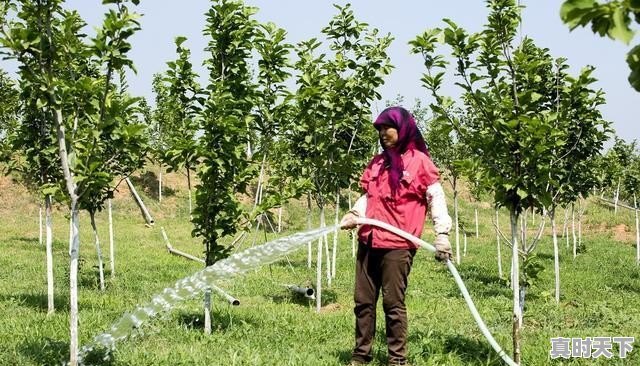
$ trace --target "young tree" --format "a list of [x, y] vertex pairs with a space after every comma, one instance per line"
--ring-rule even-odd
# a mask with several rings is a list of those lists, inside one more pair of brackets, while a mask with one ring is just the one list
[[[158, 98], [162, 103], [157, 106], [159, 112], [167, 113], [161, 116], [167, 118], [160, 124], [169, 125], [169, 129], [164, 128], [164, 134], [161, 141], [166, 142], [167, 148], [163, 154], [163, 161], [173, 170], [186, 169], [189, 200], [189, 214], [192, 214], [192, 192], [191, 171], [196, 169], [198, 161], [198, 143], [197, 132], [199, 127], [197, 119], [200, 113], [203, 100], [200, 87], [196, 81], [198, 75], [194, 72], [190, 60], [190, 50], [182, 45], [188, 39], [180, 36], [175, 39], [177, 59], [167, 63], [168, 67], [164, 80], [167, 95], [165, 101], [161, 98], [165, 96], [158, 93]], [[163, 92], [162, 86], [156, 84], [156, 91]]]
[[[448, 121], [473, 154], [471, 163], [487, 184], [487, 189], [493, 192], [496, 206], [506, 207], [510, 214], [512, 255], [513, 321], [514, 361], [520, 363], [520, 332], [525, 291], [542, 267], [530, 255], [542, 232], [530, 243], [519, 244], [518, 221], [522, 212], [532, 208], [539, 210], [550, 205], [552, 198], [547, 189], [556, 143], [548, 137], [567, 133], [565, 126], [557, 124], [558, 115], [554, 104], [545, 102], [554, 98], [554, 93], [543, 86], [546, 79], [554, 80], [553, 70], [549, 63], [546, 50], [538, 48], [530, 39], [524, 39], [518, 46], [514, 45], [520, 21], [520, 11], [514, 0], [492, 0], [487, 2], [490, 12], [487, 24], [482, 32], [470, 35], [448, 19], [446, 28], [429, 30], [412, 41], [413, 51], [422, 55], [427, 72], [421, 80], [435, 98], [434, 111], [437, 117]], [[445, 57], [435, 52], [439, 42], [449, 46], [455, 63], [456, 84], [462, 89], [462, 100], [465, 106], [465, 117], [462, 121], [454, 117], [455, 106], [451, 98], [442, 96], [440, 92], [447, 64]], [[520, 270], [520, 255], [524, 256], [523, 277]]]
[[10, 161], [11, 151], [11, 138], [17, 129], [19, 124], [18, 111], [20, 106], [19, 103], [19, 93], [14, 81], [10, 78], [6, 72], [0, 69], [0, 161], [5, 162]]
[[443, 170], [443, 177], [450, 183], [453, 190], [454, 218], [455, 234], [456, 256], [456, 263], [459, 265], [461, 261], [460, 252], [460, 234], [458, 204], [459, 185], [463, 170], [461, 164], [462, 161], [468, 154], [465, 144], [461, 141], [456, 130], [451, 129], [451, 125], [445, 119], [435, 119], [430, 123], [426, 138], [429, 143], [430, 152], [436, 165]]
[[[288, 134], [293, 152], [299, 161], [298, 175], [310, 177], [312, 184], [311, 195], [321, 211], [321, 225], [325, 224], [324, 211], [328, 202], [328, 197], [335, 195], [338, 200], [340, 190], [349, 187], [351, 182], [369, 160], [375, 137], [369, 124], [371, 102], [380, 96], [376, 90], [383, 82], [383, 76], [390, 72], [391, 66], [386, 50], [392, 39], [389, 35], [380, 38], [376, 29], [370, 30], [367, 24], [356, 20], [349, 5], [344, 7], [336, 6], [338, 13], [322, 31], [330, 43], [330, 48], [334, 53], [334, 59], [326, 59], [324, 55], [314, 56], [321, 43], [315, 39], [299, 43], [297, 47], [298, 59], [295, 66], [298, 71], [297, 88], [295, 96], [295, 113]], [[327, 257], [327, 277], [329, 284], [334, 271]], [[322, 238], [318, 248], [318, 271], [321, 265]], [[317, 291], [320, 286], [320, 273], [318, 273]], [[328, 258], [328, 242], [325, 251]], [[317, 308], [321, 300], [318, 294]]]
[[207, 24], [204, 33], [210, 38], [206, 49], [210, 54], [205, 63], [209, 71], [209, 84], [206, 89], [207, 98], [199, 119], [203, 133], [197, 148], [198, 160], [201, 165], [198, 171], [199, 183], [196, 192], [196, 206], [193, 212], [194, 235], [202, 238], [205, 246], [206, 265], [210, 265], [218, 260], [228, 256], [232, 248], [219, 243], [219, 238], [236, 233], [243, 214], [235, 193], [244, 191], [252, 175], [249, 170], [250, 165], [244, 150], [248, 136], [248, 127], [254, 102], [254, 86], [251, 81], [250, 60], [254, 42], [258, 27], [257, 22], [252, 18], [257, 9], [243, 5], [241, 1], [221, 0], [214, 3], [207, 13]]
[[[35, 103], [51, 123], [52, 129], [47, 133], [56, 136], [57, 150], [64, 181], [55, 183], [63, 186], [71, 211], [72, 232], [70, 257], [70, 365], [75, 366], [78, 362], [78, 306], [77, 280], [79, 249], [79, 229], [78, 212], [82, 198], [93, 180], [104, 181], [91, 158], [93, 138], [103, 124], [113, 120], [105, 118], [112, 102], [113, 92], [110, 81], [113, 75], [133, 66], [127, 55], [131, 47], [127, 40], [138, 28], [137, 15], [130, 12], [125, 5], [128, 1], [104, 0], [103, 4], [114, 4], [105, 15], [103, 25], [92, 40], [86, 41], [81, 29], [86, 25], [76, 12], [63, 10], [61, 0], [40, 1], [20, 0], [10, 3], [15, 12], [14, 18], [2, 28], [2, 45], [20, 64], [19, 73], [21, 90], [32, 88], [40, 92]], [[131, 0], [134, 5], [139, 0]]]

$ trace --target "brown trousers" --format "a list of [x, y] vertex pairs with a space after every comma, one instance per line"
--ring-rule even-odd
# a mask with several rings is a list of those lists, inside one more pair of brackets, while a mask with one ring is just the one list
[[356, 320], [355, 333], [356, 344], [352, 354], [352, 360], [366, 363], [372, 360], [372, 349], [376, 327], [376, 306], [380, 291], [382, 288], [383, 308], [385, 314], [386, 334], [389, 357], [389, 363], [395, 363], [402, 364], [406, 362], [407, 346], [406, 347], [408, 322], [405, 301], [405, 295], [408, 283], [408, 278], [416, 250], [392, 249], [384, 249], [372, 248], [367, 244], [359, 243], [356, 266], [354, 299], [355, 303], [354, 312]]

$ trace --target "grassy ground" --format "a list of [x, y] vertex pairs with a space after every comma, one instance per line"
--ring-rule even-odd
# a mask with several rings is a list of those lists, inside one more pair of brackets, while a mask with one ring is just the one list
[[[306, 250], [296, 252], [284, 260], [219, 285], [242, 301], [240, 307], [231, 307], [218, 297], [214, 297], [214, 334], [204, 335], [201, 299], [190, 300], [142, 327], [137, 336], [118, 344], [112, 359], [101, 364], [127, 365], [339, 365], [348, 363], [353, 340], [352, 289], [353, 285], [353, 263], [350, 240], [343, 233], [340, 239], [337, 279], [323, 293], [323, 310], [316, 314], [313, 302], [291, 295], [282, 285], [315, 283], [315, 269], [306, 269]], [[523, 341], [523, 365], [640, 365], [640, 348], [633, 350], [626, 358], [549, 360], [550, 337], [640, 336], [640, 269], [635, 265], [634, 222], [631, 212], [620, 211], [616, 216], [607, 208], [589, 200], [583, 225], [586, 250], [574, 260], [561, 240], [562, 300], [557, 305], [553, 298], [553, 259], [550, 235], [546, 235], [536, 251], [546, 268], [528, 294], [524, 318]], [[146, 228], [141, 215], [125, 191], [119, 194], [113, 204], [117, 253], [115, 279], [110, 276], [107, 257], [107, 289], [102, 293], [98, 286], [97, 262], [88, 217], [81, 217], [80, 340], [83, 345], [107, 328], [124, 313], [149, 300], [164, 288], [202, 268], [201, 264], [166, 254], [159, 227], [164, 225], [175, 248], [194, 254], [201, 253], [201, 246], [190, 235], [184, 182], [180, 176], [169, 177], [169, 191], [160, 205], [154, 196], [153, 173], [134, 181], [147, 189], [141, 189], [157, 224]], [[0, 365], [58, 365], [68, 359], [68, 225], [62, 208], [55, 212], [54, 249], [56, 292], [56, 313], [46, 317], [46, 288], [44, 248], [38, 244], [37, 206], [24, 190], [4, 179], [0, 183], [0, 251]], [[455, 284], [444, 267], [435, 263], [426, 251], [419, 251], [411, 276], [407, 300], [410, 315], [409, 358], [413, 365], [497, 365], [501, 363], [475, 325]], [[497, 277], [495, 238], [490, 221], [493, 211], [487, 204], [480, 204], [480, 238], [470, 237], [468, 251], [458, 268], [480, 312], [499, 343], [511, 354], [511, 293], [505, 281]], [[294, 203], [284, 211], [287, 234], [305, 228], [305, 209]], [[386, 361], [383, 315], [379, 312], [374, 365], [384, 365]], [[107, 214], [99, 214], [98, 221], [104, 253], [108, 258]], [[463, 202], [461, 212], [469, 227], [473, 221], [473, 205]], [[253, 233], [243, 243], [244, 248], [253, 244]], [[503, 211], [501, 218], [504, 230], [508, 219]], [[502, 263], [508, 274], [508, 262], [505, 256]], [[257, 243], [264, 243], [264, 235], [255, 238]]]

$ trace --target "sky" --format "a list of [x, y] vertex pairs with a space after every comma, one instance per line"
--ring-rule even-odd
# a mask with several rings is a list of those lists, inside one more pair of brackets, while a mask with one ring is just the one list
[[[521, 0], [523, 11], [522, 35], [532, 38], [538, 46], [550, 48], [552, 57], [566, 57], [574, 74], [587, 65], [596, 66], [594, 75], [599, 81], [595, 85], [606, 93], [607, 104], [601, 108], [604, 118], [612, 122], [617, 135], [628, 141], [640, 138], [640, 129], [636, 125], [631, 106], [640, 101], [640, 94], [631, 88], [627, 80], [629, 71], [625, 61], [626, 54], [632, 46], [595, 35], [588, 29], [579, 28], [571, 32], [561, 21], [559, 16], [560, 0]], [[421, 85], [420, 79], [424, 70], [420, 56], [410, 54], [408, 42], [427, 29], [443, 25], [442, 18], [449, 18], [471, 33], [481, 30], [488, 13], [485, 2], [480, 0], [450, 0], [444, 1], [422, 0], [350, 0], [356, 19], [395, 37], [388, 53], [395, 68], [381, 89], [382, 100], [377, 103], [373, 112], [383, 109], [386, 100], [391, 100], [401, 94], [410, 108], [416, 98], [430, 103], [427, 92]], [[143, 15], [140, 21], [142, 29], [131, 38], [133, 48], [130, 55], [138, 71], [128, 79], [132, 94], [144, 96], [152, 102], [151, 81], [154, 74], [166, 70], [166, 62], [176, 58], [173, 39], [179, 35], [189, 38], [185, 45], [191, 49], [193, 63], [200, 75], [207, 75], [201, 64], [206, 55], [203, 50], [208, 40], [201, 34], [205, 24], [205, 14], [212, 4], [210, 0], [142, 0], [136, 11]], [[262, 22], [271, 21], [288, 31], [288, 42], [294, 43], [314, 37], [321, 37], [321, 30], [337, 12], [332, 3], [344, 5], [348, 1], [298, 0], [247, 0], [246, 3], [259, 8], [256, 18]], [[92, 28], [99, 25], [105, 9], [99, 0], [66, 0], [66, 7], [76, 9]]]

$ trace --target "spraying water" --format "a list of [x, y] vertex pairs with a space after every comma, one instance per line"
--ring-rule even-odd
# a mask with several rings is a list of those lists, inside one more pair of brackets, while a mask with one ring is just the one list
[[180, 302], [196, 296], [213, 285], [215, 281], [231, 277], [273, 262], [284, 255], [304, 246], [309, 242], [335, 230], [335, 225], [299, 233], [272, 241], [237, 253], [206, 268], [190, 276], [177, 281], [173, 287], [167, 288], [161, 293], [153, 297], [149, 303], [138, 307], [130, 313], [125, 314], [106, 332], [95, 337], [91, 343], [81, 348], [78, 358], [81, 362], [89, 354], [96, 349], [105, 350], [113, 350], [117, 342], [125, 339], [135, 330], [139, 328], [147, 321], [159, 313], [170, 311], [174, 306]]

